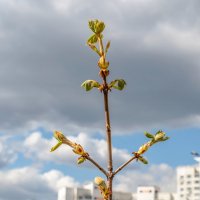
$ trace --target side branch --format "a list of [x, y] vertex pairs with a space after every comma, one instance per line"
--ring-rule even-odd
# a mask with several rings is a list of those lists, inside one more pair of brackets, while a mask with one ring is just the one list
[[105, 171], [107, 170], [105, 170], [97, 163], [89, 156], [86, 156], [87, 161], [88, 160], [94, 165], [104, 174], [105, 174], [106, 177], [108, 177], [108, 173]]
[[131, 158], [125, 163], [119, 167], [119, 168], [114, 171], [112, 175], [113, 175], [113, 177], [120, 171], [125, 167], [131, 162], [138, 157], [136, 156], [134, 156]]

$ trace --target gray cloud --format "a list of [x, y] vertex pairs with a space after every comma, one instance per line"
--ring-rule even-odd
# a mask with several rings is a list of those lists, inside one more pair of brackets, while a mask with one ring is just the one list
[[199, 28], [198, 12], [200, 4], [197, 0], [191, 2], [178, 0], [170, 2], [156, 0], [152, 1], [106, 1], [96, 2], [88, 0], [83, 4], [79, 1], [52, 0], [39, 2], [22, 0], [17, 2], [12, 0], [0, 2], [0, 89], [0, 122], [1, 132], [19, 132], [38, 127], [44, 127], [48, 129], [63, 128], [73, 132], [84, 131], [99, 131], [104, 123], [102, 97], [96, 90], [86, 94], [79, 86], [86, 79], [99, 79], [96, 64], [97, 57], [85, 46], [85, 42], [90, 33], [87, 27], [87, 20], [93, 18], [101, 18], [106, 22], [107, 26], [104, 39], [112, 39], [111, 47], [109, 56], [111, 65], [111, 78], [123, 77], [129, 84], [124, 92], [113, 91], [110, 99], [113, 128], [114, 132], [131, 132], [142, 128], [165, 127], [195, 126], [199, 123], [200, 79], [199, 55], [200, 41], [198, 36]]

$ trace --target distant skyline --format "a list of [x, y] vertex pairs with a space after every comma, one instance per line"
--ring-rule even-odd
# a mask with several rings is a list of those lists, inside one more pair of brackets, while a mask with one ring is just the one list
[[136, 163], [131, 164], [115, 179], [114, 186], [117, 189], [134, 191], [138, 185], [145, 184], [159, 185], [162, 191], [176, 191], [176, 166], [196, 164], [191, 154], [192, 150], [200, 153], [200, 23], [199, 16], [200, 2], [196, 0], [191, 1], [177, 0], [170, 2], [163, 0], [112, 0], [108, 1], [82, 0], [0, 0], [0, 178], [0, 200], [27, 199], [37, 200], [42, 199], [55, 200], [58, 188], [64, 185], [75, 187], [92, 180], [99, 172], [86, 162], [80, 166], [76, 165], [76, 157], [69, 148], [63, 147], [52, 153], [48, 152], [55, 141], [53, 137], [53, 130], [59, 130], [72, 139], [80, 143], [97, 159], [106, 167], [106, 145], [104, 131], [103, 96], [96, 90], [87, 93], [80, 87], [81, 83], [87, 79], [101, 80], [98, 76], [97, 57], [86, 45], [87, 38], [92, 34], [88, 28], [88, 20], [97, 18], [104, 21], [106, 25], [105, 34], [105, 41], [112, 40], [108, 57], [110, 64], [110, 79], [122, 78], [126, 80], [128, 86], [121, 92], [113, 90], [110, 96], [110, 105], [115, 167], [126, 161], [146, 140], [144, 136], [145, 131], [154, 133], [160, 129], [164, 131], [170, 136], [170, 140], [152, 147], [145, 155], [149, 162], [147, 166]]

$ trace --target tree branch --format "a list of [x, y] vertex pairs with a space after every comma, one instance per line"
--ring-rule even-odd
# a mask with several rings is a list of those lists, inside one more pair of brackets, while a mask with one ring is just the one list
[[87, 161], [88, 160], [94, 165], [103, 173], [104, 173], [106, 177], [108, 177], [108, 173], [105, 171], [107, 170], [105, 170], [96, 162], [89, 156], [86, 156]]
[[134, 156], [127, 161], [127, 162], [122, 165], [116, 170], [115, 171], [114, 173], [113, 171], [113, 177], [120, 171], [125, 167], [132, 161], [138, 157], [136, 156]]

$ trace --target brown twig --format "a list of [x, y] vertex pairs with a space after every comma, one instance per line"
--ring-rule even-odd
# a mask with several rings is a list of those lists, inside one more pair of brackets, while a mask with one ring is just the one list
[[109, 174], [108, 181], [108, 185], [109, 189], [111, 192], [109, 196], [109, 200], [112, 200], [112, 181], [113, 177], [112, 175], [113, 171], [112, 154], [112, 147], [111, 132], [110, 119], [109, 115], [108, 98], [108, 90], [106, 81], [106, 77], [104, 80], [104, 89], [103, 91], [104, 95], [104, 99], [105, 115], [106, 130], [107, 140], [108, 156], [108, 170]]
[[108, 178], [109, 175], [108, 174], [105, 169], [102, 168], [104, 167], [102, 167], [89, 156], [87, 156], [86, 159], [88, 160], [93, 164], [103, 173], [104, 173], [107, 178]]
[[[110, 193], [108, 197], [108, 200], [112, 200], [112, 192], [113, 170], [112, 152], [112, 144], [111, 133], [110, 116], [109, 109], [108, 96], [108, 92], [109, 90], [107, 82], [105, 73], [102, 73], [101, 76], [103, 80], [103, 86], [104, 102], [105, 120], [105, 124], [107, 140], [108, 156], [108, 178], [107, 176], [108, 183], [108, 187], [110, 191]], [[103, 38], [99, 37], [99, 41], [100, 51], [104, 58], [105, 59], [104, 49], [102, 39]]]
[[135, 159], [137, 159], [137, 156], [134, 156], [127, 161], [127, 162], [122, 165], [116, 170], [115, 171], [114, 173], [113, 171], [113, 177], [120, 171], [125, 167], [131, 162]]

